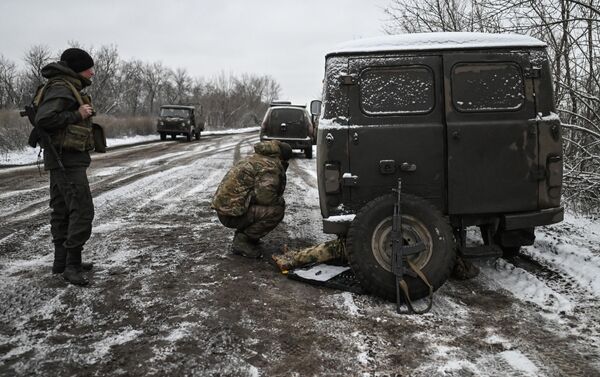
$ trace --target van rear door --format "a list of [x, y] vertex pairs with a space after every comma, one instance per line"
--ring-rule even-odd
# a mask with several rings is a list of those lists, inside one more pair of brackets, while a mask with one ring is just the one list
[[542, 172], [537, 165], [538, 155], [538, 140], [536, 123], [529, 120], [535, 118], [534, 90], [528, 54], [515, 52], [494, 53], [488, 52], [450, 53], [444, 56], [445, 97], [447, 133], [448, 209], [449, 214], [495, 213], [534, 210], [538, 203], [538, 178]]
[[359, 206], [381, 195], [391, 193], [399, 177], [403, 179], [403, 191], [426, 198], [443, 211], [445, 206], [444, 199], [445, 169], [444, 159], [445, 155], [444, 107], [442, 99], [442, 61], [440, 55], [367, 56], [349, 59], [349, 77], [345, 80], [349, 88], [349, 114], [348, 143], [349, 169], [344, 178], [344, 186], [349, 187], [351, 203]]
[[280, 107], [276, 107], [271, 110], [270, 118], [267, 127], [266, 135], [270, 137], [293, 138], [305, 139], [308, 135], [307, 119], [304, 110], [300, 108]]

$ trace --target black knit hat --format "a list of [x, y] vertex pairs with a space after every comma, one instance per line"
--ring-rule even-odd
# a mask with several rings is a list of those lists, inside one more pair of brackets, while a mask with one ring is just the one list
[[69, 48], [61, 54], [60, 60], [65, 62], [69, 68], [71, 68], [74, 72], [79, 73], [84, 71], [94, 66], [94, 62], [91, 56], [85, 51], [81, 49], [77, 48]]
[[281, 159], [286, 161], [290, 159], [292, 156], [292, 149], [290, 145], [284, 142], [280, 142], [279, 144]]

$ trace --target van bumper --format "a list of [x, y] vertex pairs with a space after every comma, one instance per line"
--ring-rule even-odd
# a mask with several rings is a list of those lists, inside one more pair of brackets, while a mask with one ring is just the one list
[[502, 215], [502, 223], [504, 224], [503, 228], [507, 230], [520, 229], [552, 224], [557, 223], [562, 221], [564, 217], [564, 207], [557, 207], [556, 208], [552, 208], [531, 212], [512, 214], [508, 214]]
[[277, 140], [289, 144], [292, 149], [304, 149], [312, 147], [312, 140], [310, 137], [302, 138], [293, 138], [273, 137], [263, 136], [260, 141], [264, 141]]
[[323, 219], [323, 232], [327, 234], [334, 234], [343, 235], [347, 234], [349, 228], [355, 216], [354, 214], [345, 215], [333, 216]]

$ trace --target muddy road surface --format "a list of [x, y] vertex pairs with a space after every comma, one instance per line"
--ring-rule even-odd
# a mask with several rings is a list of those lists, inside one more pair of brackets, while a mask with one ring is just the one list
[[[216, 187], [233, 162], [250, 153], [258, 137], [256, 133], [207, 137], [190, 143], [179, 140], [138, 145], [95, 156], [88, 172], [96, 209], [93, 233], [84, 251], [84, 258], [96, 266], [88, 275], [92, 285], [86, 288], [71, 286], [50, 272], [52, 260], [48, 202], [48, 176], [33, 166], [0, 169], [0, 376], [485, 376], [600, 376], [599, 254], [600, 226], [575, 219], [539, 231], [536, 245], [524, 249], [525, 256], [509, 261], [501, 259], [477, 262], [482, 273], [471, 281], [448, 281], [436, 294], [432, 312], [422, 316], [396, 315], [394, 304], [369, 296], [308, 285], [285, 278], [269, 262], [269, 255], [280, 251], [285, 243], [292, 248], [312, 245], [332, 238], [322, 234], [314, 162], [296, 153], [288, 171], [287, 210], [284, 222], [262, 241], [264, 260], [248, 260], [228, 253], [233, 232], [221, 226], [209, 204]], [[472, 231], [472, 242], [478, 242], [478, 233]], [[577, 257], [586, 268], [577, 268]]]

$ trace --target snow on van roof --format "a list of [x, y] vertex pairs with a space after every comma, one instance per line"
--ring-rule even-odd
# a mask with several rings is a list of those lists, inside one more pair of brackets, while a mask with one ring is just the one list
[[423, 33], [401, 34], [354, 40], [337, 45], [329, 54], [370, 52], [387, 51], [430, 50], [463, 49], [509, 47], [545, 47], [547, 44], [531, 36], [515, 34], [500, 34], [465, 32], [435, 32], [433, 33]]

